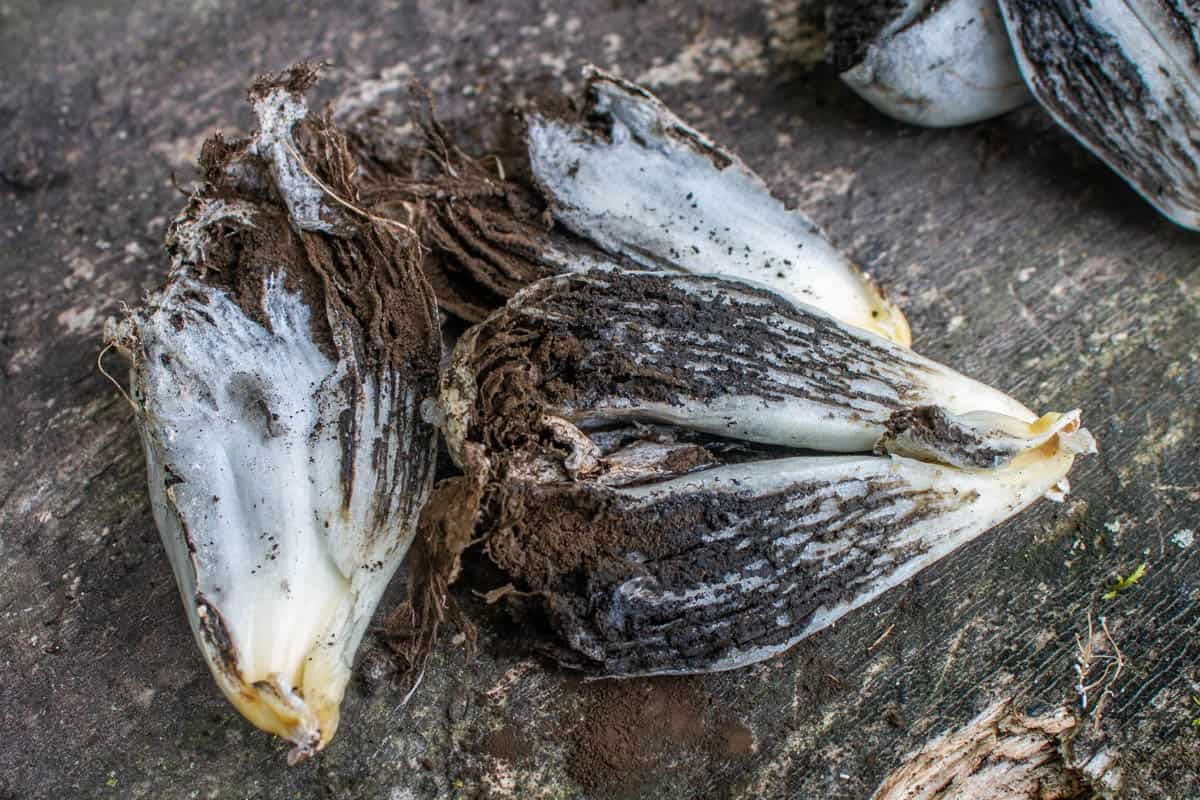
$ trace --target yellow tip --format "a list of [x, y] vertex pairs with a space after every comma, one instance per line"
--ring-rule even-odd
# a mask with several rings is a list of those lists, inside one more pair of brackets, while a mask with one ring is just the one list
[[332, 738], [338, 728], [340, 696], [333, 698], [310, 688], [307, 698], [294, 688], [291, 681], [279, 674], [248, 684], [238, 676], [222, 671], [216, 671], [217, 682], [227, 698], [242, 715], [257, 728], [291, 742], [293, 746], [288, 756], [288, 764], [294, 765], [322, 750]]

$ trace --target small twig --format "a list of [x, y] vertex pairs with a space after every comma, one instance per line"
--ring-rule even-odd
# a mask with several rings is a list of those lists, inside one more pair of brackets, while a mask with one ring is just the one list
[[409, 689], [401, 700], [398, 706], [394, 709], [393, 713], [399, 712], [412, 698], [422, 682], [426, 671], [427, 657], [422, 662], [420, 670], [410, 689]]
[[170, 178], [170, 182], [174, 189], [186, 199], [190, 199], [193, 194], [189, 191], [184, 189], [179, 183], [175, 172], [172, 170], [169, 177]]
[[1078, 679], [1076, 690], [1081, 699], [1081, 708], [1086, 711], [1088, 707], [1087, 693], [1092, 687], [1084, 683], [1086, 676], [1090, 671], [1093, 651], [1094, 630], [1090, 610], [1087, 617], [1088, 629], [1088, 636], [1086, 644], [1081, 641], [1078, 634], [1076, 634], [1077, 652], [1075, 667]]
[[693, 35], [690, 41], [693, 43], [700, 41], [706, 36], [710, 25], [710, 9], [708, 3], [703, 3], [701, 10], [701, 23], [699, 27]]
[[1022, 318], [1028, 323], [1042, 340], [1054, 351], [1058, 351], [1058, 346], [1043, 330], [1039, 324], [1036, 316], [1030, 308], [1020, 298], [1016, 293], [1013, 285], [1010, 281], [1007, 286], [1009, 293], [1017, 304]]
[[97, 357], [96, 363], [98, 371], [106, 378], [110, 381], [136, 414], [139, 410], [137, 406], [125, 390], [115, 378], [108, 373], [103, 366], [102, 361], [105, 354], [116, 345], [110, 343], [101, 350]]
[[1200, 484], [1190, 485], [1191, 486], [1169, 484], [1157, 483], [1152, 486], [1156, 491], [1177, 492], [1190, 494], [1200, 491]]
[[[1116, 662], [1115, 671], [1112, 676], [1105, 684], [1093, 715], [1093, 731], [1098, 733], [1104, 706], [1107, 700], [1113, 693], [1111, 688], [1120, 676], [1124, 665], [1124, 660], [1120, 650], [1108, 629], [1105, 616], [1101, 616], [1102, 629], [1109, 644], [1113, 650]], [[1106, 666], [1104, 675], [1108, 675], [1108, 667]]]
[[868, 648], [868, 652], [872, 651], [877, 646], [885, 640], [893, 631], [896, 626], [893, 622]]
[[[1100, 687], [1100, 699], [1095, 704], [1092, 713], [1094, 730], [1099, 731], [1105, 703], [1112, 694], [1112, 686], [1120, 676], [1124, 667], [1124, 660], [1121, 652], [1109, 630], [1104, 616], [1100, 617], [1105, 641], [1112, 650], [1113, 656], [1097, 655], [1095, 646], [1096, 636], [1090, 610], [1088, 616], [1088, 635], [1086, 643], [1076, 634], [1077, 654], [1075, 669], [1078, 680], [1075, 689], [1081, 700], [1081, 709], [1088, 711], [1088, 694]], [[1093, 661], [1102, 659], [1106, 662], [1099, 678], [1089, 683], [1085, 682], [1093, 667]]]

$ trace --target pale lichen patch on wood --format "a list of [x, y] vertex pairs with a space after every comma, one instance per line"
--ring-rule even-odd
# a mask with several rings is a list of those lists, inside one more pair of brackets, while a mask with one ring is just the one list
[[827, 46], [827, 36], [824, 23], [824, 8], [810, 0], [763, 0], [768, 30], [768, 47], [774, 56], [773, 60], [779, 62], [788, 69], [811, 70], [824, 60]]
[[659, 62], [657, 58], [655, 65], [638, 75], [635, 81], [657, 88], [672, 86], [684, 83], [697, 83], [730, 74], [743, 73], [763, 76], [766, 72], [766, 63], [763, 57], [763, 43], [757, 39], [743, 36], [736, 39], [723, 37], [709, 38], [698, 38], [689, 43], [669, 62]]

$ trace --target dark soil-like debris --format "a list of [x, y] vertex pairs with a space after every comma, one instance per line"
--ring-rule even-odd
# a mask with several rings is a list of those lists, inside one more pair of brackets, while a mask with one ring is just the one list
[[852, 68], [862, 60], [868, 48], [887, 24], [904, 10], [906, 3], [896, 0], [869, 0], [865, 2], [859, 0], [852, 2], [838, 2], [830, 3], [827, 10], [828, 18], [827, 26], [831, 36], [828, 59], [839, 72]]
[[974, 429], [957, 422], [942, 408], [935, 406], [920, 406], [894, 412], [885, 424], [886, 434], [876, 446], [876, 453], [881, 455], [889, 452], [888, 446], [896, 437], [903, 436], [918, 446], [927, 447], [946, 463], [960, 466], [980, 468], [991, 468], [1004, 464], [1013, 454], [1012, 450], [991, 444]]
[[486, 735], [481, 745], [482, 752], [490, 756], [514, 764], [519, 764], [525, 762], [531, 754], [533, 749], [527, 733], [522, 731], [512, 724], [508, 724]]
[[685, 678], [660, 678], [624, 681], [603, 681], [583, 685], [581, 692], [585, 700], [581, 718], [572, 731], [574, 743], [568, 762], [569, 775], [581, 786], [599, 797], [622, 796], [662, 780], [688, 755], [707, 754], [719, 760], [741, 758], [754, 751], [754, 734], [744, 723], [726, 716], [697, 680]]
[[408, 596], [402, 604], [389, 614], [379, 634], [393, 651], [403, 659], [411, 678], [417, 679], [436, 643], [440, 626], [447, 621], [454, 623], [465, 636], [468, 653], [473, 652], [476, 635], [475, 625], [465, 617], [449, 591], [460, 575], [462, 555], [472, 543], [482, 498], [484, 469], [475, 464], [466, 475], [447, 478], [438, 483], [422, 511], [417, 535], [406, 558], [406, 570], [408, 577]]

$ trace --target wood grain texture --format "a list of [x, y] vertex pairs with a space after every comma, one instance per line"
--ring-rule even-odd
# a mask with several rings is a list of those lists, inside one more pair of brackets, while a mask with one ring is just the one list
[[[634, 797], [866, 797], [911, 754], [1005, 698], [1031, 717], [1064, 707], [1077, 719], [1069, 745], [1072, 764], [1115, 753], [1128, 797], [1190, 797], [1200, 793], [1200, 749], [1190, 697], [1200, 693], [1200, 540], [1200, 445], [1196, 440], [1200, 370], [1200, 239], [1164, 221], [1119, 179], [1034, 108], [954, 131], [919, 131], [884, 119], [840, 86], [830, 71], [802, 66], [821, 45], [808, 25], [821, 11], [803, 0], [741, 2], [321, 0], [298, 14], [293, 3], [184, 0], [152, 4], [115, 0], [65, 5], [9, 0], [0, 10], [0, 534], [0, 797], [407, 797], [586, 797], [570, 775], [576, 726], [595, 692], [514, 648], [502, 621], [478, 602], [467, 609], [481, 625], [480, 656], [468, 664], [450, 645], [441, 649], [412, 703], [402, 707], [380, 646], [365, 646], [338, 736], [320, 758], [289, 771], [280, 744], [253, 730], [221, 699], [191, 639], [149, 508], [142, 457], [129, 410], [95, 368], [101, 322], [166, 277], [160, 246], [166, 223], [182, 204], [169, 176], [187, 181], [204, 134], [250, 126], [242, 92], [255, 74], [307, 57], [333, 61], [320, 91], [403, 114], [410, 75], [429, 84], [446, 120], [485, 151], [503, 146], [466, 119], [489, 119], [534, 92], [579, 87], [578, 66], [587, 60], [647, 83], [690, 123], [735, 151], [787, 201], [803, 209], [902, 303], [913, 326], [916, 350], [1040, 407], [1081, 407], [1102, 452], [1078, 465], [1066, 506], [1042, 504], [779, 658], [743, 671], [689, 680], [689, 693], [752, 730], [754, 746], [729, 753], [690, 749], [631, 788]], [[1076, 666], [1089, 619], [1112, 633], [1083, 665], [1087, 683], [1098, 681], [1119, 647], [1123, 666], [1097, 718], [1098, 687], [1081, 709]], [[494, 733], [515, 728], [529, 741], [528, 756], [488, 747]], [[1107, 601], [1104, 587], [1144, 562], [1146, 577]]]

